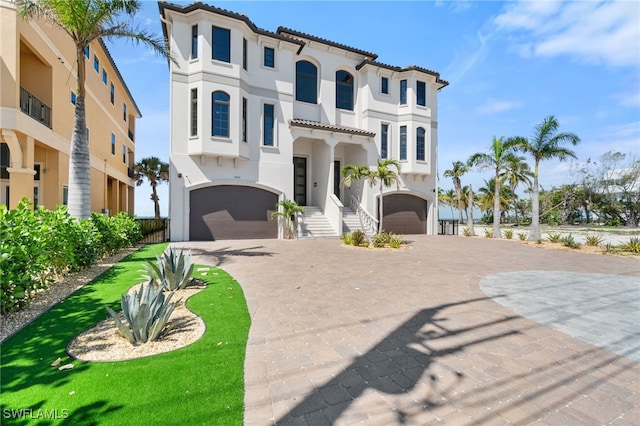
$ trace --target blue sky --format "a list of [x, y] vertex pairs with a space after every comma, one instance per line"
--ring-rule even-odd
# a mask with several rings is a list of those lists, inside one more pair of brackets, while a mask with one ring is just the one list
[[[438, 139], [438, 162], [441, 188], [449, 189], [453, 184], [441, 174], [456, 160], [465, 161], [474, 152], [485, 152], [494, 136], [530, 136], [535, 126], [549, 115], [557, 116], [562, 130], [576, 133], [583, 140], [575, 149], [579, 161], [561, 163], [554, 161], [542, 163], [540, 181], [543, 188], [574, 182], [577, 163], [596, 159], [609, 150], [640, 156], [640, 1], [610, 1], [535, 2], [527, 1], [439, 1], [273, 2], [227, 1], [206, 3], [246, 15], [259, 27], [275, 32], [280, 25], [378, 54], [378, 61], [397, 66], [417, 65], [438, 71], [451, 84], [439, 92]], [[168, 162], [169, 104], [168, 64], [143, 47], [118, 40], [107, 44], [143, 115], [136, 125], [136, 159], [155, 155]], [[161, 31], [157, 2], [145, 1], [135, 21], [160, 35]], [[153, 216], [149, 185], [137, 187], [135, 211], [138, 216]], [[475, 171], [463, 177], [463, 185], [471, 183], [476, 190], [490, 177], [491, 171]], [[159, 188], [162, 215], [167, 215], [167, 184]]]

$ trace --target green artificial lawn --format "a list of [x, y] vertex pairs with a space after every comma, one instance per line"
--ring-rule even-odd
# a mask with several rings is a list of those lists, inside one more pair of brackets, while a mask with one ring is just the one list
[[[167, 244], [148, 245], [133, 253], [62, 302], [58, 304], [1, 345], [0, 424], [146, 425], [202, 425], [206, 424], [241, 425], [243, 421], [244, 380], [243, 369], [250, 319], [242, 290], [236, 281], [224, 271], [212, 267], [199, 273], [197, 265], [193, 276], [207, 280], [207, 288], [189, 299], [186, 305], [204, 320], [207, 326], [204, 336], [191, 345], [171, 352], [133, 360], [113, 362], [82, 362], [69, 357], [65, 351], [67, 345], [76, 335], [108, 317], [105, 305], [120, 311], [120, 296], [131, 286], [141, 281], [142, 264], [149, 260], [155, 261], [155, 253], [161, 253]], [[73, 363], [74, 369], [63, 371], [49, 365], [60, 356], [62, 364]], [[24, 410], [21, 416], [12, 410]]]

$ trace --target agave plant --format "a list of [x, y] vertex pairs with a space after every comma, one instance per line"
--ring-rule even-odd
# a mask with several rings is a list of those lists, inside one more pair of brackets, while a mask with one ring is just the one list
[[163, 290], [160, 286], [155, 285], [154, 280], [150, 279], [146, 286], [142, 283], [139, 291], [135, 290], [122, 296], [121, 301], [121, 306], [126, 324], [122, 321], [118, 315], [113, 309], [106, 307], [108, 312], [114, 319], [121, 334], [128, 339], [130, 343], [135, 344], [144, 343], [156, 340], [161, 332], [165, 329], [170, 317], [180, 300], [173, 302], [170, 302], [176, 290], [169, 292], [166, 297]]
[[162, 287], [170, 291], [185, 288], [189, 281], [193, 272], [195, 265], [191, 263], [191, 258], [190, 254], [184, 254], [183, 249], [176, 249], [169, 247], [163, 252], [161, 256], [156, 255], [157, 261], [157, 265], [148, 261], [148, 265], [144, 265], [151, 279], [157, 278]]

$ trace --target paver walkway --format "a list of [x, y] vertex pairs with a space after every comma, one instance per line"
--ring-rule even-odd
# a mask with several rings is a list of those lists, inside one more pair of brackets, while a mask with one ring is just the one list
[[[410, 250], [375, 251], [342, 247], [339, 240], [311, 240], [289, 241], [267, 240], [224, 241], [181, 244], [191, 248], [197, 262], [219, 266], [233, 275], [243, 287], [252, 319], [245, 369], [245, 425], [336, 425], [519, 424], [555, 425], [640, 424], [640, 363], [518, 314], [497, 301], [522, 294], [517, 275], [529, 271], [544, 272], [544, 284], [562, 286], [567, 273], [616, 275], [640, 281], [640, 260], [542, 249], [523, 245], [516, 241], [477, 239], [448, 236], [411, 236]], [[480, 281], [495, 274], [518, 273], [501, 282], [500, 291], [487, 296], [480, 287]], [[625, 335], [633, 353], [633, 329], [640, 329], [640, 312], [626, 312], [622, 316], [632, 335]], [[575, 275], [586, 293], [595, 284], [588, 275]], [[539, 291], [530, 303], [544, 303], [546, 291]], [[563, 293], [548, 294], [551, 301]], [[628, 298], [638, 296], [631, 289]]]

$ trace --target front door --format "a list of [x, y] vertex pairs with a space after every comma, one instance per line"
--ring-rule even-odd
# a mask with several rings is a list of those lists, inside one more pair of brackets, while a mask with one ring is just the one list
[[340, 200], [340, 196], [341, 168], [340, 170], [341, 164], [339, 160], [335, 160], [334, 163], [334, 195], [336, 195]]
[[294, 167], [294, 195], [295, 201], [298, 205], [303, 206], [307, 205], [307, 200], [306, 196], [307, 192], [307, 159], [303, 157], [293, 157]]

